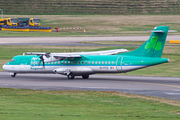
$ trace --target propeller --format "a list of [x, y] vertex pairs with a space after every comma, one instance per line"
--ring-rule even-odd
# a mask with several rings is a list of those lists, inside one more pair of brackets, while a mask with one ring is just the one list
[[45, 67], [43, 55], [42, 55], [38, 58], [40, 58], [40, 60], [38, 64], [39, 67], [40, 64], [42, 60], [43, 65], [43, 69], [45, 69]]

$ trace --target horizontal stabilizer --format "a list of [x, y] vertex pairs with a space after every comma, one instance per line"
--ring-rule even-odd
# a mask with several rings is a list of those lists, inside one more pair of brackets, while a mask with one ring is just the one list
[[[156, 33], [160, 32], [158, 33], [163, 33], [165, 32], [161, 30], [158, 30], [154, 31], [145, 31], [148, 32], [158, 32]], [[168, 32], [178, 32], [175, 30], [168, 30]]]
[[156, 30], [158, 31], [145, 31], [148, 32], [153, 32], [160, 33], [164, 33], [164, 31], [160, 30]]

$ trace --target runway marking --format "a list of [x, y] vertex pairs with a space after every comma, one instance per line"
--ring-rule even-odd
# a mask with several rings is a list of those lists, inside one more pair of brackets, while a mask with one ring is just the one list
[[147, 84], [154, 85], [165, 86], [168, 87], [166, 86], [171, 87], [180, 88], [180, 86], [170, 85], [159, 84], [151, 83], [138, 82], [128, 82], [131, 83], [136, 83]]

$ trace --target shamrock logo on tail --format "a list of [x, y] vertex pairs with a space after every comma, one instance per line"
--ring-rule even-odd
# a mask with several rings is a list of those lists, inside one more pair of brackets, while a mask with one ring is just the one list
[[[158, 40], [158, 36], [153, 36], [153, 37], [151, 37], [150, 42], [147, 42], [147, 44], [145, 45], [145, 49], [148, 49], [148, 53], [151, 49], [155, 49], [155, 50], [161, 50], [162, 47], [162, 43], [160, 42], [157, 43]], [[156, 43], [157, 43], [157, 44]]]

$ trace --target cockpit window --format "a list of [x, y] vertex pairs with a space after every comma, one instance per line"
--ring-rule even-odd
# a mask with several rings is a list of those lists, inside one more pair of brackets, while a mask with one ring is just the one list
[[11, 18], [11, 23], [17, 23], [17, 19], [15, 18]]
[[40, 20], [38, 19], [33, 19], [33, 23], [40, 23]]
[[10, 62], [14, 62], [15, 60], [16, 59], [11, 59]]

